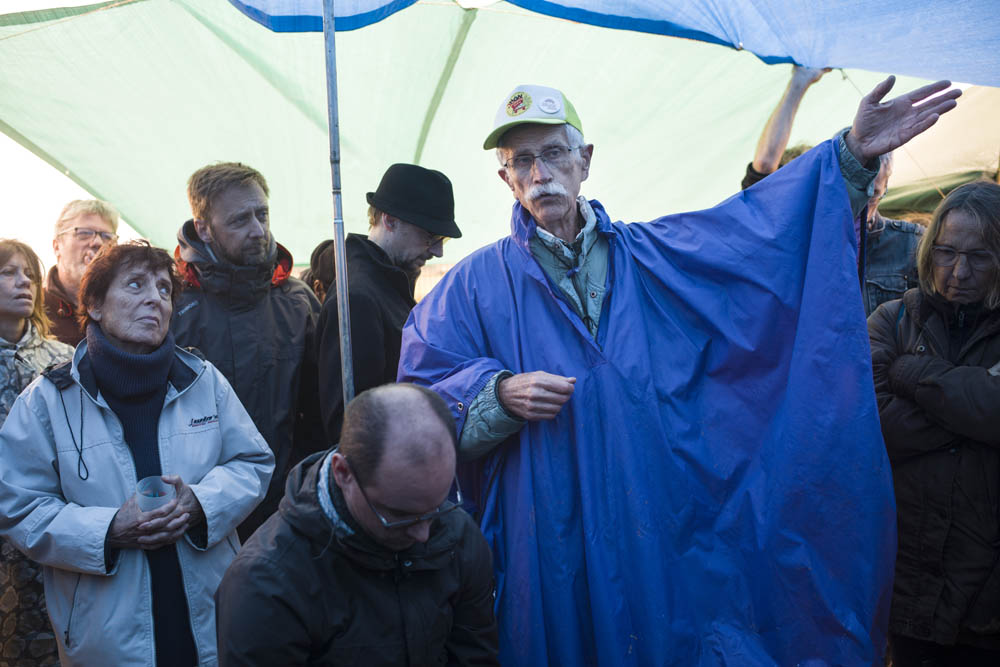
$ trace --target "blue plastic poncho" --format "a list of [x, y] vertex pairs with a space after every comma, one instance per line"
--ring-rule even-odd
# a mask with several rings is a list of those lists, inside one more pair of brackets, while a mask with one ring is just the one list
[[536, 224], [520, 205], [513, 206], [512, 235], [465, 258], [413, 311], [404, 330], [399, 379], [429, 385], [447, 398], [461, 430], [468, 405], [495, 372], [541, 370], [577, 378], [574, 396], [553, 421], [530, 423], [476, 465], [465, 486], [477, 487], [482, 529], [494, 550], [502, 665], [716, 665], [875, 664], [884, 646], [895, 545], [895, 523], [890, 471], [879, 427], [858, 278], [852, 217], [834, 143], [828, 141], [767, 179], [712, 209], [635, 224], [611, 223], [601, 204], [592, 202], [610, 246], [607, 294], [596, 341], [547, 278], [527, 247]]

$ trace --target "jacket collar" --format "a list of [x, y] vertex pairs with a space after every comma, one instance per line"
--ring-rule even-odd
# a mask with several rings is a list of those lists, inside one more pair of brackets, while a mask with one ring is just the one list
[[291, 253], [281, 244], [274, 243], [274, 258], [271, 263], [251, 266], [240, 266], [216, 260], [206, 246], [196, 234], [192, 220], [187, 220], [178, 233], [178, 243], [174, 255], [182, 279], [187, 285], [200, 288], [209, 293], [219, 294], [238, 301], [256, 301], [263, 297], [271, 287], [282, 285], [292, 276], [293, 260]]
[[[387, 253], [377, 244], [369, 239], [366, 235], [353, 233], [348, 235], [345, 241], [345, 253], [348, 260], [348, 266], [359, 261], [371, 264], [384, 273], [392, 285], [403, 295], [411, 299], [413, 298], [414, 284], [410, 282], [409, 277], [402, 269], [393, 264]], [[335, 286], [335, 282], [331, 286], [332, 290]]]
[[[77, 347], [72, 360], [46, 369], [42, 374], [48, 379], [61, 391], [67, 389], [75, 383], [79, 384], [92, 400], [99, 405], [105, 405], [102, 401], [98, 401], [98, 389], [90, 359], [87, 353], [87, 343], [84, 339]], [[205, 363], [201, 358], [180, 348], [175, 348], [175, 356], [166, 380], [174, 391], [168, 393], [168, 399], [186, 390], [199, 376], [204, 371]]]
[[409, 562], [408, 571], [436, 570], [446, 566], [458, 542], [462, 517], [455, 511], [434, 521], [428, 542], [415, 545], [404, 551], [394, 552], [377, 543], [365, 534], [348, 513], [338, 487], [328, 474], [330, 457], [335, 449], [311, 455], [290, 471], [286, 483], [285, 494], [278, 507], [282, 518], [322, 549], [334, 549], [366, 568], [381, 571], [399, 570], [400, 563]]
[[52, 300], [59, 301], [54, 310], [61, 316], [72, 318], [75, 313], [75, 307], [68, 295], [58, 276], [57, 270], [57, 266], [52, 266], [47, 275], [44, 298], [48, 301]]
[[[907, 311], [915, 314], [915, 318], [920, 327], [925, 329], [936, 341], [938, 345], [945, 346], [948, 340], [948, 327], [952, 318], [952, 310], [949, 304], [937, 295], [926, 295], [917, 287], [906, 292], [903, 297], [903, 304]], [[1000, 332], [1000, 309], [990, 310], [983, 309], [979, 314], [979, 320], [972, 335], [963, 346], [963, 351], [985, 336], [990, 336]]]
[[[515, 201], [512, 208], [511, 225], [511, 236], [515, 243], [530, 255], [530, 246], [531, 240], [536, 234], [537, 223], [528, 211], [523, 207], [519, 201]], [[608, 236], [612, 233], [610, 220], [602, 204], [597, 200], [589, 200], [590, 205], [597, 218], [596, 224], [598, 233]]]
[[9, 350], [16, 353], [21, 350], [36, 347], [41, 344], [42, 339], [34, 325], [29, 319], [26, 328], [20, 339], [16, 341], [8, 341], [0, 336], [0, 349]]

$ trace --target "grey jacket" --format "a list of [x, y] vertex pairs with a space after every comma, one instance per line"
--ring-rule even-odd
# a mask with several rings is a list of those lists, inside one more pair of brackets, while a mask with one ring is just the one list
[[[119, 421], [82, 367], [89, 363], [86, 342], [79, 344], [72, 363], [59, 366], [36, 379], [16, 402], [0, 432], [0, 533], [44, 568], [45, 596], [63, 665], [155, 665], [150, 575], [144, 552], [135, 548], [108, 553], [105, 543], [110, 524], [120, 507], [133, 495], [137, 482], [134, 464]], [[213, 594], [240, 545], [234, 529], [263, 497], [273, 469], [272, 454], [225, 379], [211, 364], [178, 348], [158, 426], [160, 456], [164, 474], [179, 474], [197, 496], [207, 518], [196, 536], [188, 535], [176, 544], [200, 665], [216, 663]]]

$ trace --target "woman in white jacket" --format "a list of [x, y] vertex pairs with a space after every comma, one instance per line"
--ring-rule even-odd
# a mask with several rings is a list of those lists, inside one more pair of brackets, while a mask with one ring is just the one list
[[[48, 370], [19, 396], [0, 432], [0, 532], [44, 568], [46, 600], [63, 665], [183, 665], [216, 663], [213, 592], [239, 546], [234, 529], [263, 497], [273, 469], [273, 455], [223, 376], [208, 362], [175, 346], [167, 328], [180, 285], [169, 254], [142, 243], [106, 247], [90, 265], [81, 283], [79, 298], [87, 332], [71, 363]], [[157, 510], [140, 512], [135, 495], [138, 480], [156, 474], [176, 488], [176, 498]]]

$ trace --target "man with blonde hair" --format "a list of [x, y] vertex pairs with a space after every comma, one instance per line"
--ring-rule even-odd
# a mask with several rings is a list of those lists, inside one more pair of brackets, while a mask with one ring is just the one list
[[238, 162], [210, 164], [196, 171], [188, 181], [188, 195], [193, 217], [180, 228], [175, 256], [186, 288], [174, 311], [171, 327], [178, 345], [196, 347], [225, 375], [275, 455], [276, 465], [267, 496], [237, 530], [244, 541], [278, 506], [288, 469], [307, 454], [326, 447], [318, 415], [315, 334], [320, 305], [309, 287], [291, 275], [292, 255], [274, 239], [270, 226], [267, 182], [258, 170]]
[[44, 293], [46, 313], [51, 322], [51, 332], [61, 342], [75, 346], [83, 337], [76, 317], [77, 293], [82, 276], [87, 266], [104, 245], [116, 243], [119, 214], [112, 204], [96, 199], [71, 201], [63, 209], [55, 225], [53, 247], [57, 264], [51, 268], [47, 277]]

